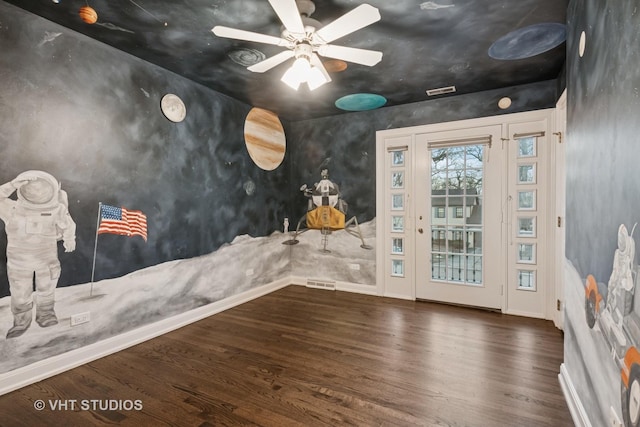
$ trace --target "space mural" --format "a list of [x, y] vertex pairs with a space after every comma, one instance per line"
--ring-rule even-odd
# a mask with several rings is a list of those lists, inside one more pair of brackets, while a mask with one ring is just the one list
[[[0, 374], [217, 302], [290, 276], [292, 252], [304, 264], [302, 268], [334, 279], [373, 284], [373, 251], [359, 248], [364, 240], [374, 241], [375, 224], [363, 224], [358, 239], [346, 233], [332, 235], [327, 256], [320, 249], [322, 230], [300, 236], [297, 247], [284, 244], [294, 233], [283, 224], [290, 219], [294, 222], [287, 193], [289, 182], [285, 129], [287, 125], [271, 113], [241, 103], [6, 4], [0, 3], [1, 16], [16, 25], [0, 27], [1, 66], [9, 83], [0, 89], [0, 106], [2, 202], [0, 245], [4, 258], [0, 270]], [[364, 267], [357, 271], [349, 270], [350, 251], [370, 253], [357, 261]]]
[[[279, 162], [267, 170], [256, 166], [245, 144], [244, 126], [251, 107], [4, 3], [0, 3], [0, 50], [4, 84], [0, 90], [0, 182], [0, 232], [0, 341], [0, 374], [223, 299], [288, 276], [289, 247], [283, 245], [282, 220], [289, 215], [287, 201], [280, 189], [288, 187], [288, 172], [281, 149]], [[86, 324], [70, 327], [71, 318], [79, 313], [89, 313]], [[262, 246], [274, 232], [272, 250], [264, 251]], [[237, 270], [238, 263], [248, 266]]]
[[[31, 237], [47, 248], [47, 270], [29, 266], [26, 271], [35, 272], [36, 293], [25, 284], [12, 286], [8, 270], [15, 252], [7, 251], [14, 232], [2, 216], [0, 247], [0, 305], [0, 374], [134, 330], [288, 277], [310, 277], [357, 284], [375, 291], [375, 172], [375, 130], [487, 116], [501, 113], [495, 106], [503, 91], [447, 98], [437, 101], [300, 122], [276, 121], [268, 111], [260, 111], [0, 1], [0, 17], [13, 25], [0, 25], [0, 66], [5, 84], [0, 87], [0, 181], [13, 184], [6, 188], [5, 204], [21, 206], [19, 189], [28, 185], [15, 179], [30, 170], [50, 176], [51, 206], [39, 212], [33, 226], [40, 231], [24, 241], [26, 252], [38, 250]], [[556, 82], [552, 81], [514, 87], [512, 112], [551, 107], [556, 97]], [[270, 132], [277, 127], [276, 137], [260, 141], [264, 116]], [[337, 223], [324, 224], [326, 211], [336, 215]], [[82, 323], [70, 326], [72, 317]], [[47, 308], [53, 294], [55, 304]]]
[[637, 247], [640, 218], [640, 199], [638, 195], [639, 169], [637, 163], [637, 136], [640, 132], [640, 125], [636, 118], [639, 111], [640, 58], [635, 54], [638, 41], [639, 1], [608, 3], [575, 0], [569, 5], [567, 76], [568, 103], [566, 205], [565, 342], [565, 369], [573, 384], [584, 415], [593, 426], [614, 425], [636, 426], [640, 424], [640, 411], [637, 403], [640, 399], [640, 298], [637, 293], [638, 265]]

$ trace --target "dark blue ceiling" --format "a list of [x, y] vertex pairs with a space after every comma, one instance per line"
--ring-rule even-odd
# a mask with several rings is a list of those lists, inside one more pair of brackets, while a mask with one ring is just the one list
[[[345, 113], [334, 104], [338, 99], [355, 94], [373, 94], [386, 99], [385, 107], [433, 99], [425, 94], [425, 90], [455, 85], [456, 93], [438, 96], [451, 96], [558, 78], [565, 61], [566, 13], [569, 0], [439, 0], [431, 1], [393, 0], [370, 0], [365, 2], [379, 9], [382, 20], [333, 42], [340, 45], [384, 52], [382, 61], [373, 67], [349, 63], [344, 71], [331, 71], [331, 82], [310, 93], [305, 85], [295, 92], [279, 80], [291, 62], [284, 63], [263, 74], [249, 72], [245, 67], [264, 57], [269, 57], [285, 49], [276, 46], [218, 38], [210, 31], [216, 24], [280, 37], [281, 23], [267, 0], [192, 0], [188, 2], [167, 0], [4, 0], [7, 2], [176, 73], [250, 105], [272, 110], [284, 119], [294, 121]], [[316, 0], [312, 17], [325, 25], [364, 2], [345, 0]], [[97, 11], [98, 20], [94, 25], [81, 21], [78, 10], [87, 4]], [[364, 96], [364, 105], [370, 105], [371, 96]]]

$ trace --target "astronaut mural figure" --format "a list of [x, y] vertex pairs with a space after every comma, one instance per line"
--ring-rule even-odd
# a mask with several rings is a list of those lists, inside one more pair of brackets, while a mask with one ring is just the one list
[[633, 268], [635, 257], [635, 244], [634, 240], [628, 232], [623, 223], [619, 228], [618, 233], [618, 247], [615, 251], [612, 272], [608, 284], [608, 291], [610, 296], [607, 304], [611, 304], [611, 308], [613, 320], [622, 328], [623, 317], [630, 313], [632, 308], [634, 285]]
[[[6, 338], [13, 338], [21, 335], [31, 326], [34, 298], [36, 307], [36, 322], [42, 327], [50, 327], [58, 323], [54, 308], [54, 294], [61, 271], [57, 242], [62, 239], [65, 252], [75, 251], [75, 236], [76, 226], [68, 211], [68, 200], [66, 192], [62, 190], [59, 182], [51, 175], [42, 171], [33, 170], [21, 173], [13, 180], [0, 186], [0, 219], [4, 220], [7, 237], [7, 272], [11, 296], [11, 307], [14, 323], [7, 333]], [[17, 193], [17, 201], [10, 198], [13, 193]], [[35, 276], [35, 299], [33, 288]]]

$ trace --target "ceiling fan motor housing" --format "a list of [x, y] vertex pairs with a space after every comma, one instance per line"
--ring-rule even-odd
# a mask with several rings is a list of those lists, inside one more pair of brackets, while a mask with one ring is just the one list
[[312, 15], [312, 14], [315, 10], [315, 5], [312, 1], [308, 0], [296, 0], [296, 5], [300, 14], [300, 15], [308, 17]]
[[296, 59], [299, 58], [303, 58], [308, 60], [309, 61], [311, 60], [312, 52], [313, 54], [313, 49], [310, 44], [304, 42], [302, 43], [297, 44], [294, 50]]

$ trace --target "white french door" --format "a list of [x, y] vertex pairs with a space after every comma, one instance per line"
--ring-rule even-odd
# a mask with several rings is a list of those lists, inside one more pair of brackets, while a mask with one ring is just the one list
[[548, 222], [548, 206], [551, 199], [548, 195], [549, 157], [550, 142], [547, 119], [511, 124], [507, 125], [508, 139], [508, 205], [507, 216], [508, 220], [507, 243], [507, 281], [509, 290], [507, 303], [511, 313], [532, 317], [546, 317], [547, 307], [547, 283], [551, 277], [548, 272], [549, 254], [553, 253], [554, 239], [547, 238], [555, 232]]
[[492, 308], [502, 308], [501, 281], [501, 208], [503, 164], [501, 145], [501, 125], [495, 125], [438, 132], [423, 133], [415, 135], [416, 243], [416, 298]]
[[549, 176], [550, 126], [553, 109], [377, 132], [377, 266], [378, 294], [386, 296], [410, 299], [421, 299], [498, 309], [506, 313], [534, 317], [551, 318], [555, 309], [554, 292], [555, 276], [549, 266], [554, 259], [556, 230], [549, 214], [555, 201], [553, 176]]

